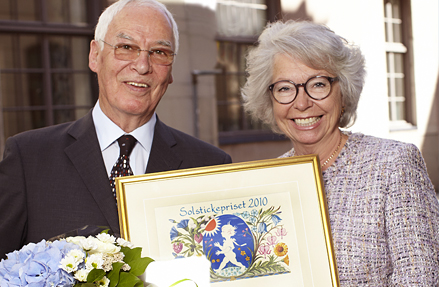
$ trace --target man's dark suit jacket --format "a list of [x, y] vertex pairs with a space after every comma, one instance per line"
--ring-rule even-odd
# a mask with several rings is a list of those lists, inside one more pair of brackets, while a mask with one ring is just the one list
[[[30, 242], [38, 242], [87, 225], [109, 226], [114, 233], [119, 234], [119, 225], [116, 205], [110, 188], [109, 181], [95, 130], [91, 112], [84, 117], [74, 122], [25, 132], [12, 137], [7, 140], [3, 159], [0, 163], [0, 258], [6, 258], [5, 254], [18, 249]], [[215, 147], [167, 126], [157, 119], [151, 151], [146, 173], [230, 163], [231, 159], [229, 155]]]

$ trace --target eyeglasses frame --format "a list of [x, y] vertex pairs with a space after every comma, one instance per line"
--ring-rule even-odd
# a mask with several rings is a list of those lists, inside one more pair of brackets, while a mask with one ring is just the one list
[[[289, 104], [293, 102], [296, 99], [299, 92], [299, 87], [303, 87], [305, 92], [311, 99], [319, 101], [325, 99], [331, 94], [333, 82], [337, 81], [339, 77], [319, 76], [315, 76], [310, 78], [304, 83], [298, 84], [297, 84], [292, 81], [288, 80], [284, 80], [278, 81], [270, 85], [269, 85], [268, 89], [270, 90], [272, 96], [276, 101], [277, 102], [281, 104]], [[307, 83], [312, 79], [316, 79], [314, 78], [325, 78], [329, 81], [330, 85], [330, 89], [327, 96], [324, 97], [320, 99], [317, 99], [311, 96], [308, 92], [306, 88]], [[291, 101], [285, 103], [281, 102], [275, 97], [273, 92], [273, 88], [276, 84], [282, 82], [288, 82], [292, 84], [296, 87], [296, 93], [294, 97]]]
[[[151, 58], [151, 54], [155, 53], [154, 52], [154, 51], [146, 49], [140, 49], [140, 46], [138, 50], [137, 48], [138, 55], [136, 59], [135, 60], [140, 56], [140, 52], [145, 51], [143, 52], [148, 52], [148, 56], [150, 60]], [[99, 40], [110, 46], [114, 49], [114, 54], [116, 51], [116, 49], [122, 48], [123, 45], [121, 46], [114, 45], [110, 44], [105, 41], [101, 39]], [[151, 60], [153, 63], [157, 65], [168, 66], [172, 65], [174, 60], [174, 57], [173, 58], [170, 64], [158, 64], [153, 61], [155, 60]], [[177, 54], [170, 50], [173, 53], [169, 54], [172, 56], [175, 56]], [[133, 60], [123, 60], [119, 59], [119, 60], [124, 61], [135, 61]], [[135, 46], [137, 46], [136, 44]]]

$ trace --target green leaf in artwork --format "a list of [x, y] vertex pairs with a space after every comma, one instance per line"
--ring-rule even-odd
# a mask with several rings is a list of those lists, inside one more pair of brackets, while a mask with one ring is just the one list
[[94, 269], [90, 271], [87, 277], [87, 283], [92, 283], [100, 280], [105, 276], [106, 272], [104, 270], [100, 269]]

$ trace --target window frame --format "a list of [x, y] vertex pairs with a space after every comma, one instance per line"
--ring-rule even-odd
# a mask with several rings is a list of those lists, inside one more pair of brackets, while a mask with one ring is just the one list
[[[7, 35], [33, 35], [40, 36], [42, 40], [41, 45], [42, 68], [16, 68], [0, 69], [1, 73], [14, 73], [18, 74], [37, 73], [41, 74], [43, 81], [42, 86], [43, 88], [44, 106], [26, 106], [4, 107], [2, 102], [0, 102], [0, 158], [2, 157], [5, 141], [5, 133], [4, 112], [23, 112], [35, 110], [39, 110], [45, 114], [45, 121], [44, 126], [49, 126], [55, 124], [54, 114], [56, 110], [63, 109], [78, 110], [76, 109], [92, 108], [88, 106], [74, 105], [54, 105], [52, 102], [52, 86], [51, 88], [52, 75], [58, 73], [69, 73], [85, 72], [82, 70], [76, 70], [72, 67], [67, 69], [59, 69], [50, 67], [49, 40], [50, 36], [75, 37], [73, 36], [85, 37], [89, 40], [93, 39], [94, 35], [94, 29], [100, 14], [104, 8], [109, 4], [104, 0], [85, 1], [87, 16], [87, 25], [80, 25], [48, 22], [47, 9], [50, 9], [46, 0], [35, 0], [35, 8], [40, 17], [40, 21], [2, 20], [0, 20], [0, 34]], [[91, 82], [91, 94], [97, 97], [98, 91], [97, 81], [92, 72], [90, 72]], [[18, 18], [18, 15], [13, 16], [10, 18]], [[12, 14], [15, 11], [12, 6]], [[11, 2], [13, 4], [15, 0]]]
[[[274, 133], [268, 129], [245, 129], [251, 124], [251, 120], [249, 116], [245, 114], [245, 111], [242, 111], [241, 118], [242, 123], [241, 123], [244, 129], [232, 131], [218, 131], [218, 140], [220, 145], [234, 144], [255, 142], [268, 141], [275, 141], [286, 140], [285, 136]], [[226, 43], [233, 43], [239, 45], [246, 45], [251, 46], [256, 44], [259, 36], [237, 36], [229, 37], [216, 34], [215, 40], [219, 46], [221, 42]], [[282, 19], [281, 12], [281, 0], [266, 0], [266, 4], [267, 8], [266, 13], [266, 19], [271, 22]], [[238, 71], [227, 71], [223, 68], [221, 75], [245, 75], [245, 71], [238, 66]], [[217, 107], [225, 104], [217, 98], [217, 99]], [[241, 61], [240, 57], [245, 55], [238, 54], [236, 57], [239, 63]], [[217, 120], [219, 126], [219, 114]]]
[[[399, 4], [401, 14], [399, 19], [401, 26], [401, 42], [387, 42], [387, 36], [385, 40], [386, 61], [389, 71], [387, 71], [388, 89], [388, 100], [390, 131], [413, 129], [416, 128], [416, 108], [415, 85], [414, 77], [413, 44], [411, 10], [410, 1], [404, 0], [397, 0]], [[399, 74], [394, 72], [392, 63], [389, 63], [389, 54], [391, 59], [393, 59], [395, 54], [399, 54], [402, 55], [403, 66], [402, 67], [403, 72]], [[391, 81], [397, 78], [403, 78], [404, 97], [396, 95], [395, 87], [389, 85], [389, 80]], [[396, 112], [395, 106], [397, 101], [400, 101], [404, 102], [404, 111], [405, 115], [404, 119], [399, 120], [392, 116], [392, 110]], [[396, 18], [391, 18], [390, 22], [384, 12], [384, 23], [387, 35], [392, 29], [391, 23]], [[384, 9], [387, 9], [385, 4], [396, 0], [384, 0]]]

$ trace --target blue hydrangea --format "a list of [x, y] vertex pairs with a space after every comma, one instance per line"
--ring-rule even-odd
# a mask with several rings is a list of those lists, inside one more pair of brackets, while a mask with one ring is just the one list
[[6, 255], [8, 258], [0, 261], [0, 286], [33, 286], [37, 287], [54, 286], [71, 286], [76, 282], [72, 275], [66, 272], [59, 267], [61, 259], [72, 249], [81, 249], [76, 245], [62, 240], [49, 243], [43, 240], [38, 243], [30, 243], [22, 248], [21, 250], [12, 252]]

